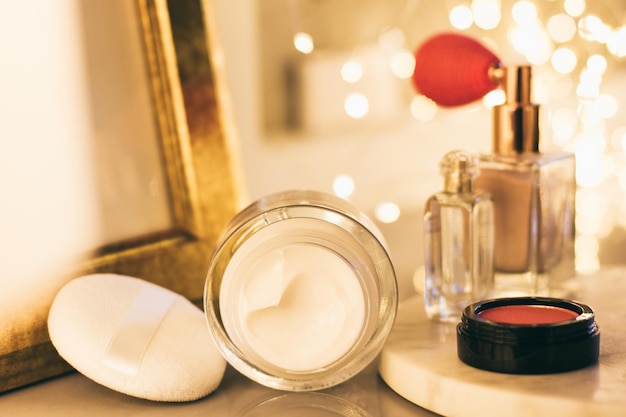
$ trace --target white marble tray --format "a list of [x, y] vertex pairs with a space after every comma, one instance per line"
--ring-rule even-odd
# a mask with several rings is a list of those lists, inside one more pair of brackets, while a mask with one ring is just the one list
[[626, 416], [626, 268], [611, 268], [589, 275], [580, 277], [580, 290], [574, 298], [593, 307], [601, 333], [599, 365], [567, 373], [544, 375], [514, 375], [494, 373], [473, 368], [460, 361], [457, 356], [455, 326], [438, 324], [428, 321], [425, 315], [421, 298], [416, 296], [401, 303], [397, 320], [380, 358], [379, 372], [384, 381], [395, 391], [413, 403], [444, 416], [463, 417], [494, 415], [513, 416]]

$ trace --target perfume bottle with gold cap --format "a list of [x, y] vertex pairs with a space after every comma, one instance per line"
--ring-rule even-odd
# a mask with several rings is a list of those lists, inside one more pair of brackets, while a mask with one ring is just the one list
[[440, 169], [444, 179], [443, 190], [433, 195], [427, 200], [424, 212], [425, 250], [425, 274], [424, 297], [426, 313], [430, 319], [443, 322], [458, 322], [465, 306], [474, 301], [490, 297], [493, 286], [493, 259], [494, 219], [493, 205], [488, 193], [473, 189], [473, 181], [479, 171], [479, 159], [477, 155], [463, 151], [453, 151], [446, 154], [441, 160]]
[[506, 103], [494, 107], [493, 153], [480, 156], [481, 171], [475, 181], [475, 187], [485, 190], [491, 194], [495, 210], [495, 239], [494, 262], [496, 291], [498, 295], [564, 295], [569, 292], [575, 275], [574, 254], [575, 156], [569, 152], [541, 153], [539, 145], [539, 106], [531, 101], [532, 70], [530, 66], [508, 66], [495, 69], [493, 75], [505, 92]]

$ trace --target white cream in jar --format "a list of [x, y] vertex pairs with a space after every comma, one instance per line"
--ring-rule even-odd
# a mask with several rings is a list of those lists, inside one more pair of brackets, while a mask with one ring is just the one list
[[326, 388], [345, 381], [367, 366], [379, 353], [395, 319], [397, 303], [397, 287], [393, 267], [379, 231], [369, 219], [344, 200], [328, 194], [310, 191], [287, 191], [260, 199], [238, 214], [226, 228], [211, 261], [205, 288], [205, 312], [210, 331], [221, 353], [233, 367], [255, 381], [273, 388], [295, 391], [309, 391]]
[[363, 292], [357, 275], [346, 261], [332, 252], [316, 244], [300, 243], [286, 243], [281, 236], [294, 228], [300, 230], [307, 225], [329, 233], [341, 233], [336, 227], [322, 221], [311, 219], [294, 219], [293, 223], [278, 223], [262, 230], [249, 239], [238, 249], [225, 271], [220, 295], [222, 315], [227, 333], [234, 338], [242, 351], [253, 356], [257, 355], [270, 365], [298, 372], [308, 371], [327, 366], [344, 356], [357, 341], [365, 321], [365, 304]]

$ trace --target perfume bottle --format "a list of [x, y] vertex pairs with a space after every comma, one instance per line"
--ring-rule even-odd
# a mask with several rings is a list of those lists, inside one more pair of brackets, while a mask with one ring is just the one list
[[544, 154], [539, 152], [539, 105], [531, 102], [531, 66], [512, 66], [497, 69], [506, 97], [506, 103], [494, 107], [494, 129], [493, 154], [481, 155], [481, 171], [475, 182], [475, 186], [488, 192], [492, 197], [495, 211], [495, 239], [494, 262], [496, 294], [500, 296], [510, 295], [554, 295], [563, 296], [569, 293], [575, 272], [574, 257], [575, 158], [573, 154], [567, 153]]
[[425, 246], [425, 284], [424, 299], [427, 316], [432, 320], [444, 322], [458, 322], [463, 309], [471, 302], [489, 297], [493, 288], [493, 260], [494, 216], [493, 205], [488, 193], [473, 189], [473, 180], [478, 173], [479, 165], [478, 156], [464, 151], [453, 151], [446, 154], [441, 160], [440, 169], [444, 179], [444, 189], [427, 199], [424, 214]]

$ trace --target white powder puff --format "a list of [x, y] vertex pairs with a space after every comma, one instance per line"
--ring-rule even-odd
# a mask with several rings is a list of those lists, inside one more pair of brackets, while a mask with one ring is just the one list
[[81, 373], [96, 382], [116, 391], [137, 397], [155, 401], [172, 402], [192, 401], [204, 397], [216, 389], [224, 374], [226, 363], [215, 346], [208, 330], [203, 312], [183, 297], [157, 285], [136, 278], [112, 274], [93, 274], [72, 280], [62, 288], [55, 298], [48, 317], [48, 326], [50, 338], [61, 357]]

